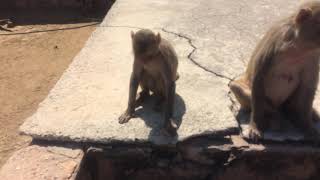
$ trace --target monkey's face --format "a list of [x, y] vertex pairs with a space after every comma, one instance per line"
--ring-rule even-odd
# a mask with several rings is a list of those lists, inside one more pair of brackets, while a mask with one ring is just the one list
[[155, 35], [152, 31], [148, 30], [141, 30], [136, 33], [137, 34], [132, 33], [132, 41], [134, 54], [140, 56], [151, 56], [158, 52], [160, 40], [159, 37], [161, 35]]

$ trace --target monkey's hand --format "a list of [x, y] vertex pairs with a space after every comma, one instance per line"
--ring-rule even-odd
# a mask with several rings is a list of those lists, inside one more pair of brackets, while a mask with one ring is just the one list
[[177, 133], [178, 126], [174, 121], [173, 119], [170, 119], [166, 121], [165, 126], [162, 131], [165, 134], [169, 136], [175, 136]]
[[251, 140], [255, 143], [256, 143], [260, 140], [258, 139], [262, 139], [263, 136], [261, 131], [257, 129], [258, 128], [252, 125], [250, 125], [249, 128], [249, 133], [248, 135], [250, 140]]
[[134, 113], [131, 113], [127, 111], [123, 113], [118, 119], [120, 124], [122, 124], [127, 123], [133, 116], [134, 118]]

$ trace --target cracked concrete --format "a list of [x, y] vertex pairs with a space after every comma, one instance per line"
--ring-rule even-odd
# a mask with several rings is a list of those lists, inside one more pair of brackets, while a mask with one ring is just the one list
[[193, 45], [192, 39], [185, 35], [183, 35], [179, 33], [174, 32], [166, 30], [165, 28], [162, 28], [163, 31], [167, 33], [170, 33], [185, 39], [187, 40], [189, 44], [193, 49], [188, 55], [189, 56], [187, 56], [190, 61], [197, 66], [207, 72], [214, 74], [215, 76], [229, 80], [231, 80], [232, 79], [221, 74], [215, 72], [202, 65], [198, 62], [192, 57], [195, 52], [196, 52], [197, 48], [194, 44]]
[[[90, 46], [90, 51], [83, 50], [79, 55], [88, 55], [87, 53], [92, 51], [91, 47], [95, 47], [95, 51], [99, 51], [107, 48], [108, 52], [97, 58], [84, 56], [78, 59], [77, 58], [51, 92], [47, 99], [41, 103], [39, 110], [21, 127], [24, 133], [31, 135], [35, 138], [54, 140], [63, 140], [87, 142], [98, 142], [107, 143], [116, 141], [139, 142], [151, 142], [157, 144], [162, 144], [173, 143], [191, 137], [206, 134], [217, 133], [228, 134], [236, 133], [237, 129], [237, 124], [234, 120], [231, 112], [226, 113], [222, 111], [229, 104], [226, 100], [226, 106], [221, 106], [218, 99], [224, 100], [225, 91], [216, 91], [211, 84], [220, 84], [220, 86], [226, 86], [220, 79], [211, 78], [211, 74], [205, 72], [194, 65], [189, 61], [188, 57], [194, 49], [190, 47], [186, 39], [170, 33], [162, 33], [163, 36], [173, 42], [179, 55], [179, 72], [181, 77], [177, 84], [177, 93], [174, 117], [179, 121], [180, 126], [178, 132], [179, 136], [174, 138], [165, 137], [159, 132], [162, 125], [162, 115], [158, 113], [153, 112], [149, 106], [137, 110], [139, 117], [131, 120], [128, 124], [122, 125], [118, 124], [117, 119], [120, 114], [125, 110], [127, 98], [129, 78], [132, 61], [130, 42], [130, 28], [99, 28], [95, 33], [99, 31], [88, 43], [89, 45], [91, 40], [97, 44], [95, 37], [98, 39], [105, 35], [114, 39], [102, 38], [107, 40], [99, 46]], [[225, 115], [222, 119], [214, 112], [218, 107]], [[212, 99], [216, 99], [217, 104], [211, 103]], [[147, 104], [153, 103], [151, 99]], [[127, 37], [122, 35], [127, 33]], [[124, 48], [126, 52], [123, 53]], [[117, 56], [119, 59], [115, 60]]]
[[[139, 0], [134, 2], [125, 0], [118, 0], [107, 16], [88, 41], [86, 45], [78, 55], [48, 96], [39, 106], [38, 111], [28, 119], [21, 129], [24, 134], [30, 135], [34, 138], [50, 140], [106, 143], [122, 141], [129, 142], [151, 142], [157, 144], [175, 143], [188, 138], [201, 135], [224, 135], [237, 133], [237, 124], [232, 113], [228, 108], [231, 104], [227, 99], [227, 85], [228, 79], [204, 66], [199, 63], [197, 58], [192, 56], [198, 50], [189, 37], [178, 31], [173, 31], [167, 25], [173, 15], [177, 14], [177, 8], [185, 4], [192, 4], [191, 2], [153, 1]], [[180, 78], [177, 83], [177, 91], [174, 117], [180, 125], [178, 132], [178, 137], [167, 137], [160, 133], [163, 117], [161, 113], [153, 112], [149, 105], [154, 102], [151, 98], [143, 108], [137, 109], [138, 117], [123, 125], [118, 124], [117, 117], [126, 109], [129, 79], [132, 63], [130, 31], [135, 31], [140, 28], [150, 28], [156, 31], [162, 32], [162, 36], [172, 42], [178, 53]], [[136, 21], [141, 18], [141, 22]]]
[[[106, 143], [122, 141], [129, 142], [151, 142], [157, 144], [175, 143], [191, 137], [202, 135], [225, 135], [237, 133], [240, 127], [235, 117], [238, 113], [237, 104], [229, 90], [228, 83], [235, 77], [242, 73], [254, 47], [268, 27], [280, 17], [289, 14], [300, 3], [286, 0], [280, 0], [276, 2], [269, 0], [256, 1], [252, 0], [232, 0], [228, 1], [218, 0], [207, 1], [203, 0], [196, 1], [188, 0], [179, 1], [159, 0], [138, 0], [134, 1], [124, 0], [118, 0], [102, 23], [92, 35], [83, 49], [78, 55], [45, 100], [40, 104], [37, 112], [29, 118], [21, 128], [22, 133], [26, 134], [38, 139], [85, 142], [99, 142]], [[166, 38], [173, 43], [179, 57], [179, 68], [180, 78], [177, 83], [177, 92], [174, 116], [180, 126], [178, 132], [179, 137], [171, 138], [163, 136], [159, 131], [162, 125], [162, 114], [153, 112], [149, 106], [154, 102], [150, 99], [143, 108], [137, 109], [138, 117], [123, 125], [117, 123], [118, 116], [125, 110], [127, 101], [129, 79], [132, 63], [130, 31], [135, 31], [142, 28], [148, 28], [161, 33]]]

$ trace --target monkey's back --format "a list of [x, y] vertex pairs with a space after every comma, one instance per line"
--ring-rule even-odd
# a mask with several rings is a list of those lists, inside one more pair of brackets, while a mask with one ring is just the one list
[[258, 43], [249, 61], [245, 74], [245, 76], [247, 80], [250, 87], [252, 86], [253, 77], [254, 77], [257, 71], [257, 69], [261, 66], [263, 60], [272, 62], [279, 54], [281, 50], [286, 48], [290, 46], [291, 42], [294, 38], [294, 33], [295, 32], [291, 31], [293, 24], [291, 22], [292, 17], [288, 17], [276, 23], [267, 31], [263, 37]]

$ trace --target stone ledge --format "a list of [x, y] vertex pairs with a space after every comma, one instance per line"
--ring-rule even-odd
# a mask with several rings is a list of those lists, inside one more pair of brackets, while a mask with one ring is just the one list
[[270, 144], [250, 144], [239, 136], [227, 136], [223, 138], [210, 138], [204, 137], [191, 139], [179, 144], [175, 147], [171, 148], [164, 148], [160, 146], [140, 145], [135, 146], [129, 145], [98, 146], [89, 148], [81, 169], [78, 175], [78, 180], [105, 179], [113, 180], [120, 179], [130, 179], [143, 180], [152, 179], [156, 180], [160, 179], [199, 180], [227, 180], [243, 178], [244, 179], [256, 179], [267, 180], [282, 179], [286, 180], [299, 179], [317, 179], [320, 175], [317, 169], [320, 167], [320, 148], [314, 146], [294, 143]]

